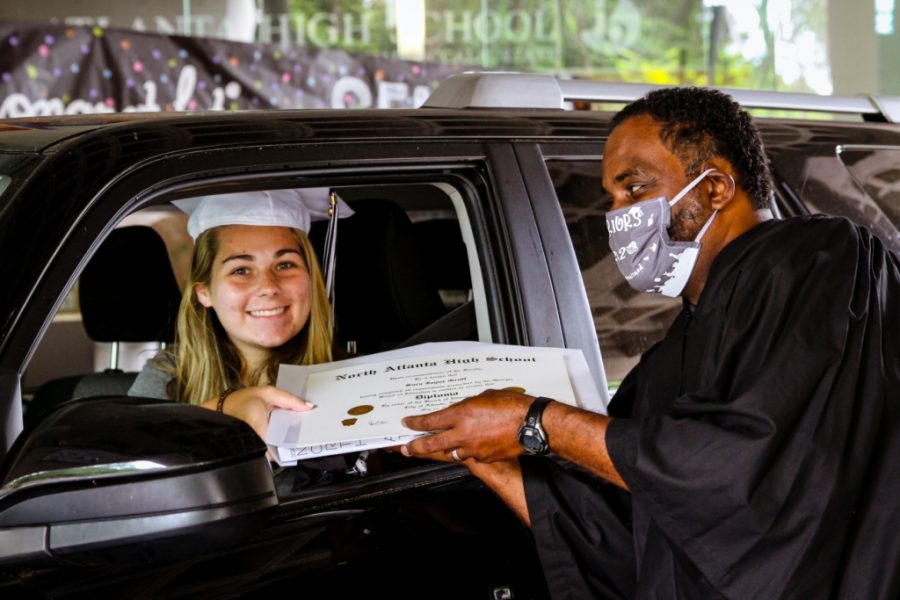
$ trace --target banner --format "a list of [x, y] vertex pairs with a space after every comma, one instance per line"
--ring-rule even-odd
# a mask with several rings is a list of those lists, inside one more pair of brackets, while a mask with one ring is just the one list
[[386, 108], [419, 106], [441, 80], [461, 71], [461, 67], [348, 53], [340, 50], [326, 50], [160, 34], [129, 30], [0, 20], [0, 118], [92, 113], [312, 108]]

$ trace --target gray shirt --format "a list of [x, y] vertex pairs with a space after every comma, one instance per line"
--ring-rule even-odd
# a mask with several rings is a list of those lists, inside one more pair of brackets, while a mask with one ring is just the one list
[[128, 396], [135, 396], [168, 400], [175, 400], [174, 393], [174, 384], [176, 363], [174, 354], [167, 350], [161, 350], [152, 358], [147, 361], [128, 391]]

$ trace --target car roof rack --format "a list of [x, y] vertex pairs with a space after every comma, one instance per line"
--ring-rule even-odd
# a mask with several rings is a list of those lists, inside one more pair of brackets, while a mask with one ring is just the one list
[[[651, 90], [674, 86], [568, 79], [562, 79], [550, 74], [538, 74], [503, 72], [467, 72], [452, 76], [440, 84], [422, 106], [425, 108], [484, 109], [508, 108], [529, 109], [564, 109], [567, 102], [594, 102], [627, 103], [638, 99]], [[742, 89], [717, 88], [731, 96], [745, 108], [852, 114], [861, 115], [864, 119], [900, 123], [900, 97], [880, 96], [828, 96], [804, 93], [763, 91]]]

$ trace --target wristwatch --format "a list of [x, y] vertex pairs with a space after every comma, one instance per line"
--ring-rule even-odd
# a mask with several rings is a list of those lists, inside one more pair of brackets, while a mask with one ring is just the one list
[[525, 453], [531, 455], [546, 455], [549, 451], [549, 444], [547, 436], [541, 422], [542, 415], [547, 405], [551, 402], [551, 398], [539, 397], [532, 402], [525, 419], [518, 432], [518, 440]]

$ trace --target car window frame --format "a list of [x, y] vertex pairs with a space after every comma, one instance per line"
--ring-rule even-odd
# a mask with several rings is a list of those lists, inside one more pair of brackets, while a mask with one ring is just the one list
[[365, 148], [353, 143], [317, 143], [281, 144], [255, 148], [251, 157], [243, 147], [176, 152], [146, 162], [115, 180], [102, 193], [87, 200], [81, 213], [64, 238], [57, 241], [53, 259], [44, 267], [44, 274], [36, 283], [0, 355], [0, 373], [13, 375], [18, 384], [0, 399], [6, 406], [0, 409], [8, 413], [8, 443], [21, 429], [21, 376], [57, 310], [91, 256], [112, 229], [130, 213], [150, 205], [164, 197], [188, 196], [202, 187], [240, 179], [250, 186], [277, 179], [280, 185], [312, 186], [326, 182], [334, 186], [363, 182], [366, 176], [384, 181], [405, 177], [451, 181], [455, 173], [480, 173], [482, 189], [477, 190], [466, 177], [457, 178], [456, 187], [462, 191], [467, 183], [463, 197], [475, 236], [479, 262], [484, 280], [493, 341], [504, 343], [524, 343], [529, 335], [522, 320], [509, 315], [520, 315], [522, 294], [517, 292], [507, 228], [509, 219], [503, 214], [496, 179], [509, 175], [497, 171], [482, 143], [444, 143], [438, 142], [394, 143], [392, 150]]
[[608, 404], [609, 383], [603, 360], [603, 350], [596, 335], [593, 318], [585, 285], [568, 229], [547, 165], [548, 161], [574, 161], [595, 160], [602, 163], [604, 139], [595, 141], [549, 141], [533, 144], [517, 146], [517, 158], [525, 175], [526, 186], [535, 212], [540, 236], [550, 260], [549, 268], [565, 346], [580, 349], [583, 353], [594, 381], [603, 398], [604, 404]]

